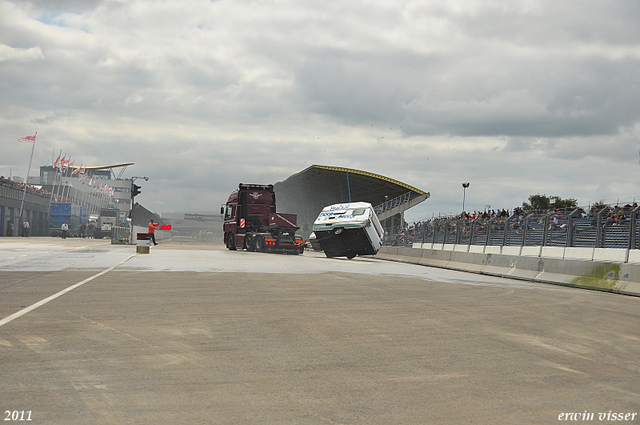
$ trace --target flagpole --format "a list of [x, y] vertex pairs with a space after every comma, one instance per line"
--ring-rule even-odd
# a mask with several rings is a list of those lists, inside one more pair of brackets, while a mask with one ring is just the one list
[[[55, 197], [56, 195], [56, 202], [60, 202], [61, 201], [59, 197], [60, 195], [60, 188], [62, 185], [63, 171], [63, 169], [62, 165], [59, 166], [60, 170], [60, 179], [56, 192]], [[65, 158], [61, 158], [61, 163], [63, 162]], [[57, 171], [56, 173], [56, 177], [58, 175]], [[62, 149], [61, 152], [62, 154]], [[66, 158], [66, 153], [65, 156]]]
[[[55, 162], [52, 162], [53, 166], [53, 167], [55, 170], [54, 179], [52, 185], [51, 191], [50, 204], [53, 202], [53, 198], [55, 190], [57, 178], [58, 176], [58, 170], [57, 166]], [[59, 159], [62, 152], [62, 150], [60, 150]], [[57, 198], [56, 201], [57, 203]]]
[[[63, 190], [63, 198], [66, 198], [68, 199], [70, 204], [71, 202], [72, 204], [70, 197], [71, 197], [70, 192], [69, 180], [68, 179], [72, 176], [69, 176], [69, 173], [70, 167], [66, 166], [68, 167], [65, 167], [65, 171], [67, 175], [67, 179], [65, 182], [65, 187]], [[65, 188], [66, 190], [66, 197], [65, 196]]]
[[[25, 179], [23, 195], [21, 203], [20, 212], [19, 217], [20, 215], [20, 221], [19, 225], [21, 229], [22, 228], [23, 222], [22, 216], [24, 204], [25, 200], [29, 174], [30, 172], [30, 168], [32, 163], [32, 159], [34, 151], [37, 132], [35, 132], [35, 133], [32, 145], [32, 149], [29, 163], [28, 167], [28, 171]], [[14, 225], [14, 234], [16, 230], [17, 230]]]

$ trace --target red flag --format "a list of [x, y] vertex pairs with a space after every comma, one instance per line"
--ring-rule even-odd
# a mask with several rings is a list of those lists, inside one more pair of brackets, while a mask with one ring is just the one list
[[53, 167], [57, 167], [59, 163], [60, 159], [60, 157], [59, 155], [55, 162], [53, 166]]
[[164, 224], [160, 226], [159, 230], [171, 230], [171, 225], [168, 225]]
[[31, 141], [35, 141], [35, 136], [25, 136], [25, 137], [18, 139], [18, 141], [22, 141], [26, 140]]

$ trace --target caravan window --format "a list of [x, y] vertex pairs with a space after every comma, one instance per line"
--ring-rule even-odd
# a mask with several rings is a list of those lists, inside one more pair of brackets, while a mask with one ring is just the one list
[[366, 211], [365, 207], [360, 209], [355, 209], [352, 214], [355, 216], [364, 215]]

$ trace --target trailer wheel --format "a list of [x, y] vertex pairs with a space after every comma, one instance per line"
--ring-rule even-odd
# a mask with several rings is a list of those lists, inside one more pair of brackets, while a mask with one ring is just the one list
[[357, 254], [355, 253], [349, 253], [345, 256], [349, 259], [352, 259], [356, 257]]
[[254, 250], [260, 252], [264, 252], [265, 248], [265, 244], [263, 236], [256, 236], [256, 238], [254, 240]]
[[229, 250], [236, 250], [234, 235], [231, 231], [227, 235], [227, 246]]

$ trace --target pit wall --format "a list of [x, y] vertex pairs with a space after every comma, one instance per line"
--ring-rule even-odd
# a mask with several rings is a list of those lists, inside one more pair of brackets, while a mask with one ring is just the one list
[[383, 247], [377, 256], [383, 259], [495, 276], [611, 292], [628, 295], [640, 296], [640, 250], [527, 246], [488, 246], [436, 244], [414, 244], [414, 248], [398, 247]]

